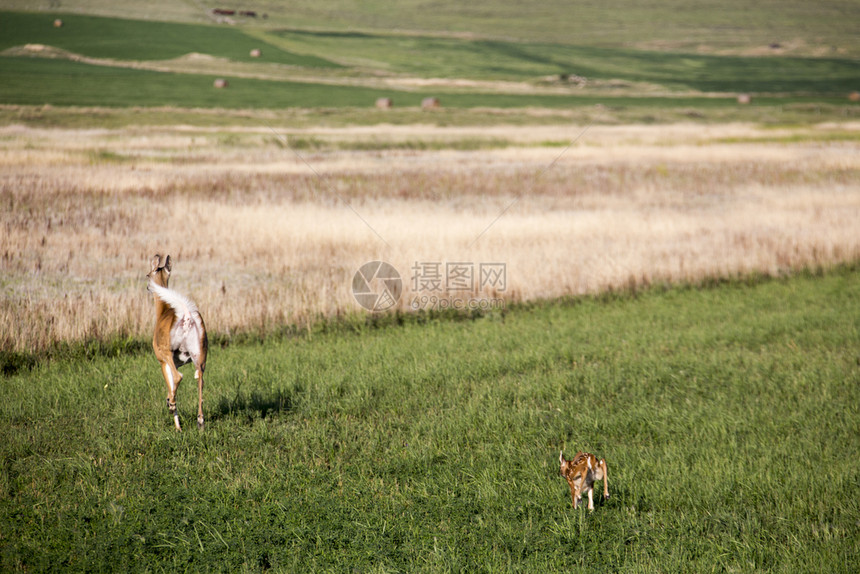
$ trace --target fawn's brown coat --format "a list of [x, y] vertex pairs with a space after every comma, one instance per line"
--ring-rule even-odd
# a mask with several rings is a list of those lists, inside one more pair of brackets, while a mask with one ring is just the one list
[[576, 509], [581, 500], [582, 492], [586, 491], [588, 495], [588, 509], [593, 511], [593, 485], [596, 480], [603, 480], [604, 488], [604, 498], [609, 499], [607, 466], [604, 459], [598, 459], [592, 454], [579, 451], [571, 461], [564, 459], [563, 450], [560, 454], [560, 473], [567, 481], [570, 488], [573, 508]]

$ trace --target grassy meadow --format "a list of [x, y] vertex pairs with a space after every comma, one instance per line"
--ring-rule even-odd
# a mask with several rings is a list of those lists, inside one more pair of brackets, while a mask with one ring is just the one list
[[[860, 275], [854, 266], [815, 276], [804, 273], [789, 279], [714, 283], [712, 287], [651, 289], [638, 294], [579, 298], [522, 306], [464, 321], [439, 320], [426, 315], [381, 327], [359, 326], [218, 349], [210, 357], [205, 398], [206, 431], [173, 432], [156, 362], [149, 354], [56, 363], [4, 379], [0, 516], [0, 562], [4, 571], [109, 570], [447, 572], [451, 571], [782, 572], [852, 572], [858, 564], [859, 415]], [[568, 487], [558, 473], [558, 452], [588, 449], [608, 459], [610, 498], [592, 512], [571, 509]], [[197, 389], [186, 381], [177, 394], [182, 418], [192, 426]]]
[[[7, 0], [0, 14], [0, 571], [80, 571], [379, 572], [855, 572], [860, 566], [860, 232], [860, 103], [848, 96], [860, 88], [856, 1], [681, 2], [529, 3], [377, 2], [235, 2], [257, 16], [218, 16], [199, 3], [74, 0], [45, 4]], [[175, 433], [165, 405], [166, 388], [150, 349], [154, 305], [143, 278], [154, 253], [173, 256], [171, 287], [194, 298], [205, 319], [211, 342], [204, 395], [205, 431], [194, 430], [196, 390], [190, 369], [176, 396], [185, 432]], [[574, 512], [557, 464], [560, 451], [588, 450], [608, 460], [610, 499]], [[404, 292], [385, 313], [367, 313], [353, 294], [356, 271], [369, 261], [386, 261], [400, 273]], [[480, 272], [484, 264], [504, 267], [504, 282], [452, 280], [447, 268]], [[440, 109], [421, 109], [425, 97], [439, 97]], [[391, 110], [374, 107], [383, 96], [394, 99]]]

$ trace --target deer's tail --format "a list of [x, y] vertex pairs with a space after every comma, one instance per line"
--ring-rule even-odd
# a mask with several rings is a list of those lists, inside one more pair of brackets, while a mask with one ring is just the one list
[[148, 291], [152, 292], [162, 301], [172, 308], [178, 320], [185, 323], [191, 320], [199, 329], [202, 325], [202, 320], [196, 305], [193, 301], [186, 296], [174, 290], [157, 285], [154, 281], [149, 280]]

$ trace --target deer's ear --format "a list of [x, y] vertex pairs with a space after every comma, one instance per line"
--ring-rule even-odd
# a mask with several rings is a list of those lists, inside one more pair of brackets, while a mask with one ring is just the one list
[[560, 451], [560, 463], [564, 464], [563, 452], [564, 451]]
[[156, 271], [160, 266], [161, 256], [158, 254], [156, 254], [151, 261], [151, 271]]
[[170, 255], [167, 255], [165, 259], [164, 265], [164, 269], [166, 270], [168, 274], [171, 272], [171, 259]]

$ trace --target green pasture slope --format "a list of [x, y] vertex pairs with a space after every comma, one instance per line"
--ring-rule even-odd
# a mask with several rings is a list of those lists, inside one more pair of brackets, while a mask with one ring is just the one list
[[285, 39], [285, 45], [305, 51], [314, 50], [341, 61], [384, 62], [386, 70], [417, 77], [447, 77], [492, 80], [533, 81], [556, 75], [581, 76], [592, 80], [614, 80], [651, 83], [672, 91], [782, 93], [845, 96], [860, 79], [860, 63], [847, 59], [832, 58], [762, 57], [723, 56], [633, 49], [622, 47], [600, 47], [533, 41], [520, 41], [405, 35], [289, 30], [274, 30], [269, 35]]
[[[331, 32], [273, 28], [239, 28], [209, 24], [176, 23], [63, 14], [64, 27], [53, 28], [53, 16], [44, 13], [0, 12], [0, 51], [37, 43], [93, 58], [107, 58], [128, 63], [165, 61], [193, 52], [224, 58], [228, 63], [220, 76], [230, 79], [230, 89], [214, 90], [212, 75], [194, 73], [193, 64], [188, 64], [188, 74], [148, 71], [115, 65], [95, 65], [64, 59], [47, 59], [8, 53], [0, 59], [0, 103], [23, 105], [101, 106], [172, 106], [190, 108], [370, 108], [378, 97], [393, 96], [397, 106], [418, 106], [423, 97], [444, 95], [444, 106], [456, 108], [494, 107], [503, 108], [539, 107], [566, 108], [603, 104], [611, 106], [705, 108], [736, 106], [734, 98], [702, 98], [691, 94], [750, 92], [764, 96], [756, 99], [756, 105], [778, 106], [803, 101], [848, 105], [846, 95], [860, 85], [860, 64], [851, 58], [747, 57], [710, 55], [516, 40], [476, 39], [382, 33]], [[591, 80], [649, 85], [664, 91], [662, 97], [631, 92], [620, 98], [594, 93], [562, 95], [525, 95], [435, 88], [416, 91], [374, 89], [335, 82], [344, 77], [370, 77], [376, 75], [514, 81], [540, 83], [556, 77], [585, 76]], [[321, 82], [294, 82], [267, 76], [265, 70], [283, 75], [284, 65], [308, 75], [320, 74]], [[250, 49], [263, 46], [264, 59], [250, 58]]]
[[[178, 396], [186, 433], [172, 431], [156, 361], [148, 354], [56, 362], [5, 378], [0, 413], [0, 568], [4, 571], [103, 571], [574, 572], [857, 572], [860, 557], [860, 273], [856, 267], [788, 279], [730, 282], [705, 288], [677, 288], [532, 305], [462, 321], [434, 319], [315, 332], [312, 336], [212, 349], [207, 376], [205, 431], [194, 429], [196, 393], [189, 375]], [[611, 498], [591, 512], [571, 509], [567, 485], [558, 475], [557, 458], [560, 450], [590, 449], [608, 460]]]
[[[173, 59], [191, 53], [200, 53], [241, 62], [254, 62], [259, 60], [250, 56], [250, 50], [261, 47], [261, 41], [238, 29], [227, 26], [200, 25], [67, 14], [0, 12], [0, 51], [27, 44], [39, 44], [56, 47], [82, 56], [130, 61], [149, 61]], [[262, 45], [268, 63], [321, 68], [337, 68], [337, 64], [324, 59], [294, 53], [272, 46]], [[58, 29], [53, 26], [55, 16], [63, 19], [64, 25]]]

